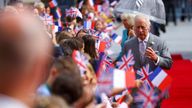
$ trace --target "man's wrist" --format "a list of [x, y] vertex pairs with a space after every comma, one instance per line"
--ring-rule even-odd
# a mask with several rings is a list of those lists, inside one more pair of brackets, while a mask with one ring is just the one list
[[157, 60], [155, 61], [155, 65], [158, 65], [160, 60], [159, 56], [157, 56]]

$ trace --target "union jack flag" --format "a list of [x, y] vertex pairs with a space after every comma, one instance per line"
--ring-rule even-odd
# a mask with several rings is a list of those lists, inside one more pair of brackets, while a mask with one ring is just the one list
[[111, 41], [113, 41], [109, 38], [106, 37], [102, 40], [106, 42], [106, 49], [109, 49], [111, 46]]
[[111, 85], [112, 81], [106, 81], [108, 80], [100, 81], [102, 80], [98, 81], [98, 83], [96, 87], [96, 92], [95, 90], [96, 95], [100, 95], [102, 93], [111, 94], [112, 92], [113, 85], [112, 84]]
[[78, 51], [76, 50], [74, 50], [72, 54], [72, 57], [73, 59], [76, 63], [80, 70], [81, 76], [83, 76], [85, 71], [87, 70], [87, 65], [85, 65], [89, 62], [88, 61], [87, 57]]
[[136, 75], [137, 79], [139, 79], [143, 81], [146, 81], [151, 88], [155, 88], [154, 87], [152, 83], [149, 79], [149, 77], [153, 72], [152, 71], [150, 72], [149, 68], [150, 70], [150, 68], [148, 63], [147, 65], [142, 67], [140, 70], [136, 71]]
[[134, 100], [135, 105], [137, 105], [134, 107], [139, 108], [155, 108], [155, 105], [156, 107], [158, 100], [159, 102], [160, 97], [159, 95], [159, 91], [156, 89], [151, 88], [145, 80], [143, 84], [136, 92], [132, 93]]
[[40, 16], [41, 21], [43, 21], [44, 25], [47, 25], [45, 26], [49, 25], [53, 25], [53, 16], [46, 14], [44, 16]]
[[98, 36], [98, 32], [96, 30], [92, 29], [88, 29], [88, 34], [92, 36], [94, 39], [99, 40], [102, 38]]
[[113, 61], [110, 57], [106, 55], [105, 59], [104, 60], [107, 68], [109, 66], [114, 67], [113, 62]]
[[69, 8], [71, 9], [67, 9], [65, 14], [67, 15], [65, 16], [78, 17], [82, 18], [82, 13], [79, 11], [80, 10], [74, 7]]
[[99, 77], [98, 78], [98, 82], [101, 83], [105, 84], [103, 83], [108, 84], [110, 83], [111, 85], [113, 81], [113, 71], [114, 69], [110, 67], [108, 70], [109, 71], [106, 71], [106, 67], [104, 65], [103, 69], [105, 69], [101, 72]]
[[134, 57], [132, 53], [132, 50], [129, 50], [127, 54], [122, 56], [121, 60], [116, 63], [118, 68], [118, 69], [122, 70], [126, 70], [125, 71], [129, 69], [130, 67], [134, 65], [135, 61], [134, 62]]

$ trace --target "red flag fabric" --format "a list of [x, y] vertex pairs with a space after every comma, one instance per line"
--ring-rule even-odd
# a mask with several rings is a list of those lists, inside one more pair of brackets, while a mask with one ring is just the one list
[[126, 72], [126, 78], [127, 82], [126, 80], [126, 86], [129, 88], [135, 87], [136, 86], [135, 81], [136, 78], [135, 73], [133, 67], [130, 67]]
[[100, 41], [99, 48], [99, 52], [104, 52], [106, 48], [106, 42], [102, 41]]

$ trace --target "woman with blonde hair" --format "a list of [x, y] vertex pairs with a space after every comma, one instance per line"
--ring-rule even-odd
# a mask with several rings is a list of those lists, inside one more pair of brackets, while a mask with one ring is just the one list
[[[122, 37], [121, 45], [121, 49], [123, 49], [124, 45], [125, 42], [134, 36], [135, 36], [134, 29], [133, 31], [134, 21], [134, 15], [132, 14], [125, 14], [125, 13], [121, 15], [121, 19], [125, 29], [123, 30]], [[120, 59], [123, 55], [122, 54], [122, 50], [119, 55], [114, 62], [115, 64], [116, 62], [116, 61], [120, 60]]]
[[122, 41], [121, 46], [123, 49], [125, 41], [129, 39], [133, 36], [135, 36], [133, 29], [134, 23], [134, 15], [132, 14], [122, 14], [121, 19], [125, 29], [123, 30]]

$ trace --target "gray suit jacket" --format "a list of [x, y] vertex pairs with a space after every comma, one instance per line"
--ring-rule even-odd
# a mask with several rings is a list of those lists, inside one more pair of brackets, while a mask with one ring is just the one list
[[153, 71], [156, 67], [160, 66], [162, 68], [166, 69], [170, 69], [172, 65], [172, 59], [169, 52], [167, 47], [164, 41], [163, 41], [158, 37], [152, 34], [149, 34], [149, 38], [148, 40], [147, 47], [151, 47], [156, 53], [159, 57], [160, 60], [159, 61], [158, 65], [154, 65], [156, 64], [151, 60], [149, 58], [145, 57], [145, 62], [143, 63], [142, 64], [139, 50], [139, 42], [137, 38], [138, 37], [135, 37], [125, 42], [125, 44], [123, 50], [123, 55], [127, 53], [129, 49], [131, 49], [134, 56], [135, 63], [134, 68], [136, 70], [140, 69], [141, 67], [147, 65], [145, 64], [149, 64], [150, 66], [150, 70]]

